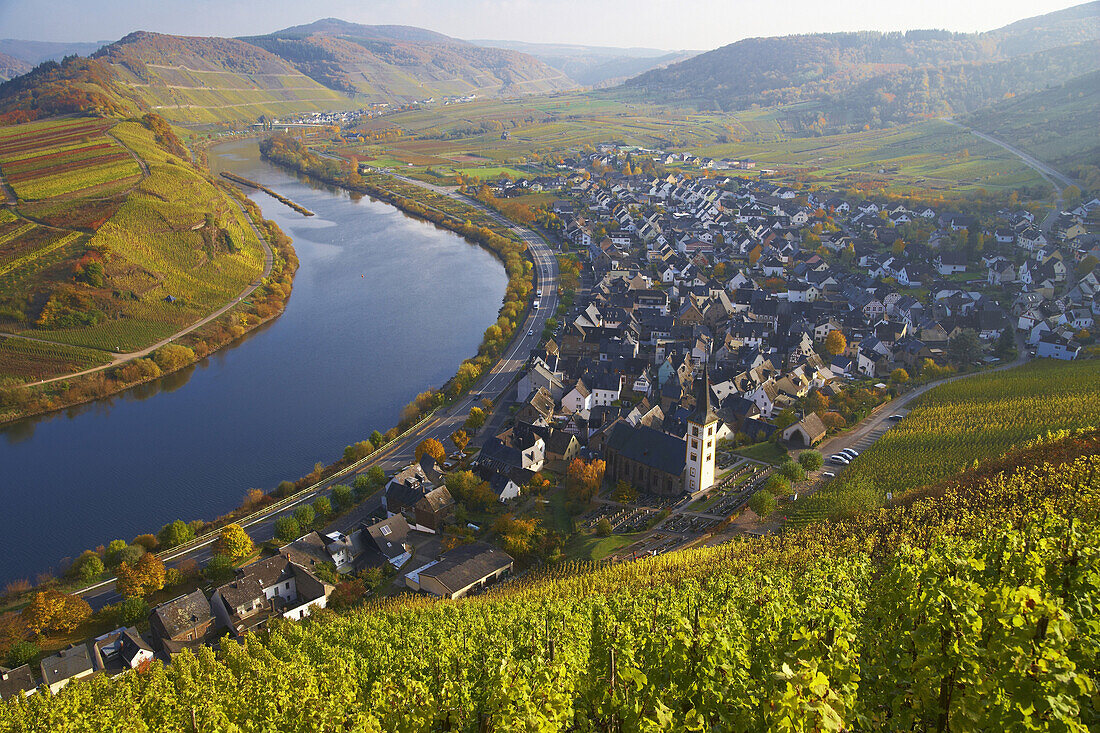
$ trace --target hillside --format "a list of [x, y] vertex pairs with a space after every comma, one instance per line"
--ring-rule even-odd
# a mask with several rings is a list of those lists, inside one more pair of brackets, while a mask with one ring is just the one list
[[566, 44], [529, 43], [513, 41], [487, 40], [476, 40], [472, 42], [482, 46], [514, 50], [531, 55], [549, 66], [559, 70], [582, 86], [599, 88], [616, 84], [654, 68], [660, 68], [689, 58], [699, 52], [689, 51], [665, 51], [656, 49], [603, 47]]
[[565, 90], [575, 87], [575, 83], [563, 74], [529, 55], [503, 49], [485, 48], [422, 29], [403, 26], [369, 26], [328, 19], [262, 36], [244, 38], [247, 42], [275, 54], [321, 84], [343, 92], [363, 94], [370, 102], [405, 102], [437, 97], [469, 95], [508, 97]]
[[734, 110], [754, 106], [808, 102], [807, 115], [817, 119], [824, 113], [826, 126], [878, 124], [907, 121], [914, 118], [974, 111], [1008, 95], [1034, 91], [1100, 68], [1100, 3], [1094, 3], [1038, 17], [984, 34], [956, 34], [943, 31], [911, 31], [904, 33], [857, 32], [746, 39], [663, 69], [650, 71], [623, 84], [623, 91], [649, 101], [690, 104], [705, 109]]
[[277, 116], [324, 109], [345, 109], [354, 106], [346, 95], [328, 88], [305, 76], [292, 66], [276, 56], [248, 43], [233, 39], [171, 36], [137, 31], [97, 51], [92, 57], [107, 63], [115, 74], [115, 82], [147, 107], [176, 122], [208, 123], [222, 121], [255, 120], [262, 115]]
[[318, 612], [302, 623], [275, 621], [268, 635], [176, 657], [170, 666], [74, 682], [55, 695], [19, 696], [0, 705], [0, 729], [76, 731], [90, 720], [100, 730], [165, 731], [269, 729], [292, 730], [581, 730], [585, 731], [792, 730], [1058, 730], [1082, 733], [1100, 722], [1094, 694], [1100, 633], [1092, 613], [1100, 594], [1099, 445], [1095, 431], [1025, 452], [999, 471], [945, 487], [932, 496], [850, 521], [612, 565], [571, 565], [504, 584], [480, 597], [445, 603], [410, 597], [342, 612]]
[[27, 73], [32, 68], [29, 64], [19, 59], [0, 51], [0, 81], [4, 81], [19, 75]]
[[0, 39], [0, 54], [6, 54], [25, 63], [29, 68], [48, 60], [61, 61], [64, 57], [76, 55], [87, 56], [108, 42], [89, 43], [85, 42], [76, 42], [70, 43], [35, 41], [16, 39]]
[[1057, 87], [1004, 100], [962, 119], [966, 125], [993, 135], [1030, 153], [1078, 179], [1090, 190], [1100, 187], [1100, 139], [1094, 134], [1100, 106], [1100, 70], [1070, 80]]

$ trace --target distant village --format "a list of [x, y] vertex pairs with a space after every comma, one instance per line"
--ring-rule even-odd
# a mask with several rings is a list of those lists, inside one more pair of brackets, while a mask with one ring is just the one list
[[[208, 596], [201, 588], [152, 608], [146, 633], [127, 626], [14, 670], [0, 668], [0, 698], [32, 693], [39, 680], [51, 690], [99, 671], [113, 674], [263, 627], [271, 617], [300, 619], [327, 605], [341, 576], [371, 567], [385, 568], [398, 587], [449, 599], [475, 593], [513, 572], [515, 560], [500, 547], [472, 537], [481, 529], [469, 522], [461, 544], [440, 542], [458, 520], [460, 502], [447, 487], [448, 471], [469, 468], [502, 505], [518, 505], [540, 472], [562, 473], [575, 461], [604, 461], [603, 486], [628, 485], [636, 498], [610, 502], [581, 519], [614, 518], [617, 527], [693, 500], [750, 466], [723, 461], [722, 448], [773, 441], [796, 450], [810, 448], [883, 402], [900, 369], [915, 380], [927, 369], [971, 368], [1015, 357], [1017, 342], [1038, 358], [1074, 359], [1092, 345], [1100, 303], [1100, 199], [1081, 202], [1041, 223], [1023, 206], [982, 217], [954, 210], [884, 204], [727, 175], [723, 171], [753, 169], [752, 161], [717, 160], [604, 146], [598, 153], [566, 160], [556, 175], [491, 183], [497, 198], [544, 191], [560, 191], [547, 229], [582, 266], [569, 296], [517, 383], [507, 419], [481, 438], [471, 461], [461, 451], [442, 461], [426, 455], [385, 481], [381, 511], [347, 532], [314, 531], [242, 569]], [[714, 523], [703, 515], [670, 515], [660, 550], [671, 549]], [[641, 157], [711, 173], [706, 175], [622, 173], [623, 163]]]

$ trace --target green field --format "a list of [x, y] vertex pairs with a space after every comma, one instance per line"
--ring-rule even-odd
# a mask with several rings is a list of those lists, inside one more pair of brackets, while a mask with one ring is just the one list
[[1052, 431], [1100, 426], [1100, 359], [1069, 362], [1038, 360], [1009, 370], [966, 378], [935, 388], [916, 400], [907, 416], [841, 472], [838, 477], [819, 492], [802, 500], [793, 508], [792, 521], [802, 523], [879, 504], [888, 492], [898, 498], [906, 491], [932, 485], [981, 462], [994, 459]]

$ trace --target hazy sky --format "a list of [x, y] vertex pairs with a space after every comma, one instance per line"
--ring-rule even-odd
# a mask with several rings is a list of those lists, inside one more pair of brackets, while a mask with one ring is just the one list
[[663, 0], [0, 0], [0, 37], [60, 41], [114, 40], [135, 29], [186, 35], [234, 36], [264, 33], [329, 16], [369, 24], [400, 24], [424, 27], [457, 37], [676, 49], [710, 49], [747, 37], [824, 31], [941, 28], [957, 31], [989, 30], [1019, 19], [1079, 4], [1060, 0]]

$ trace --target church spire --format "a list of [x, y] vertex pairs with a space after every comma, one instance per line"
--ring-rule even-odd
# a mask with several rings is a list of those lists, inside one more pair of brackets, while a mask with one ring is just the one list
[[708, 366], [704, 364], [703, 376], [702, 380], [701, 391], [696, 394], [696, 410], [691, 420], [701, 425], [706, 425], [718, 420], [717, 416], [712, 406]]

